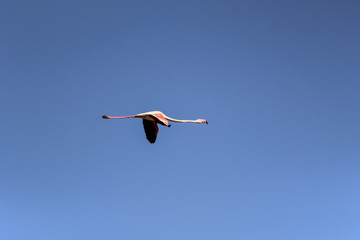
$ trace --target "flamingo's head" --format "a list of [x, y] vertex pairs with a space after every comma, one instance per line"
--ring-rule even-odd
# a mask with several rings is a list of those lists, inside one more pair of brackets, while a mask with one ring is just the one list
[[200, 123], [198, 124], [203, 123], [204, 123], [208, 124], [207, 120], [203, 119], [198, 119], [197, 118], [196, 123]]

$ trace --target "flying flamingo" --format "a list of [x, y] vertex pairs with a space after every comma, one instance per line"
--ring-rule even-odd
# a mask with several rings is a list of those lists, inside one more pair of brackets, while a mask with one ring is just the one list
[[102, 118], [107, 119], [113, 119], [134, 118], [142, 118], [143, 120], [143, 124], [146, 136], [146, 137], [151, 144], [155, 143], [158, 131], [159, 131], [157, 123], [161, 124], [161, 125], [169, 127], [172, 126], [167, 122], [169, 121], [181, 123], [204, 123], [208, 124], [207, 120], [202, 119], [192, 120], [179, 120], [171, 118], [159, 111], [151, 111], [149, 112], [143, 113], [131, 116], [113, 117], [105, 115], [102, 116]]

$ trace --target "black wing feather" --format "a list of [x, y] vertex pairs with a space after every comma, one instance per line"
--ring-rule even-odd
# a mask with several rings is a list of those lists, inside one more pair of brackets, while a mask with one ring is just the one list
[[143, 119], [143, 124], [146, 136], [146, 137], [151, 144], [155, 143], [157, 137], [158, 129], [157, 123], [154, 121], [147, 120]]

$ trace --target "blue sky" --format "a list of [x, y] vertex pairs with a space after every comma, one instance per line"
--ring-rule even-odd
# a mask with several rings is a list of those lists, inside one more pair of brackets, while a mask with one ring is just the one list
[[[359, 239], [360, 207], [360, 147], [360, 70], [359, 2], [354, 1], [28, 1], [19, 0], [0, 2], [0, 66], [1, 92], [0, 207], [0, 238], [9, 240], [30, 239], [126, 239], [133, 240], [152, 239], [163, 240], [219, 239], [278, 240]], [[157, 142], [152, 145], [147, 142], [140, 119], [102, 120], [101, 115], [130, 115], [158, 109], [170, 117], [182, 119], [206, 118], [210, 125], [175, 124], [170, 128], [160, 127]]]

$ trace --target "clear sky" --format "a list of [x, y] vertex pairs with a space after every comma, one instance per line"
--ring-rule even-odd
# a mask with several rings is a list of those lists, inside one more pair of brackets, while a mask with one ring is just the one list
[[[8, 240], [79, 240], [116, 239], [137, 240], [150, 239], [163, 240], [236, 239], [259, 240], [360, 240], [360, 36], [359, 1], [195, 1], [89, 1], [44, 1], [6, 0], [0, 2], [0, 104], [1, 108], [0, 157], [0, 238]], [[159, 109], [170, 117], [182, 119], [206, 118], [210, 124], [173, 124], [171, 128], [160, 127], [157, 143], [148, 144], [140, 119], [102, 120], [101, 115], [130, 115]]]

